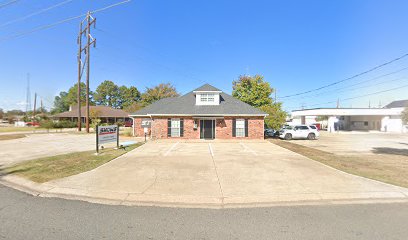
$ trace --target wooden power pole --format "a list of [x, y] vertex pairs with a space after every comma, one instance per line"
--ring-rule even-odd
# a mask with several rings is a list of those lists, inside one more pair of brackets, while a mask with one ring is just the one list
[[[96, 39], [93, 38], [91, 34], [91, 26], [95, 27], [96, 19], [92, 17], [91, 12], [88, 12], [86, 18], [81, 22], [80, 26], [80, 30], [78, 38], [79, 49], [78, 54], [78, 101], [77, 99], [78, 105], [78, 129], [80, 132], [81, 120], [81, 101], [80, 97], [81, 91], [80, 85], [83, 71], [86, 65], [86, 111], [85, 115], [86, 121], [86, 132], [89, 133], [89, 110], [90, 102], [89, 95], [90, 63], [90, 46], [96, 47]], [[87, 41], [86, 46], [82, 48], [82, 38], [85, 33]], [[85, 55], [85, 64], [82, 63], [82, 51]], [[83, 29], [84, 22], [86, 27]]]
[[81, 55], [82, 51], [82, 32], [83, 34], [82, 26], [82, 22], [80, 23], [80, 27], [79, 34], [77, 40], [78, 45], [79, 45], [77, 58], [78, 60], [78, 74], [77, 91], [78, 117], [77, 121], [77, 125], [78, 131], [81, 131], [81, 127], [82, 123], [81, 118], [81, 88], [82, 68], [82, 59]]

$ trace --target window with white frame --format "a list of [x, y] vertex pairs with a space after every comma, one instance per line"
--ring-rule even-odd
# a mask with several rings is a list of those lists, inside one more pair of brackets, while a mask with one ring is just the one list
[[171, 119], [171, 137], [180, 137], [180, 119]]
[[245, 120], [243, 119], [237, 119], [236, 122], [236, 137], [245, 137]]
[[200, 101], [203, 102], [213, 102], [215, 101], [215, 97], [214, 94], [201, 94], [200, 97]]

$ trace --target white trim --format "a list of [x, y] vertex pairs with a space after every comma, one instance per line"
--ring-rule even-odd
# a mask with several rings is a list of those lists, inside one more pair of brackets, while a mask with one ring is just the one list
[[204, 116], [202, 117], [208, 116], [213, 117], [220, 116], [218, 117], [233, 116], [231, 117], [235, 116], [258, 117], [262, 116], [265, 117], [269, 115], [270, 114], [147, 114], [145, 115], [128, 115], [131, 117], [143, 117], [150, 116], [148, 117], [157, 116], [157, 117], [164, 116], [198, 116], [196, 117]]

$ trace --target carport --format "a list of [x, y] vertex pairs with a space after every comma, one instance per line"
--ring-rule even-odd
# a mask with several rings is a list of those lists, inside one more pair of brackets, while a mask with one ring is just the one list
[[[329, 132], [333, 132], [339, 130], [351, 131], [355, 130], [360, 131], [369, 131], [398, 132], [402, 132], [406, 131], [401, 120], [401, 115], [402, 109], [398, 108], [317, 108], [315, 109], [308, 109], [292, 111], [292, 117], [300, 119], [300, 124], [309, 124], [316, 123], [316, 117], [321, 116], [328, 117], [327, 122], [327, 127]], [[309, 122], [306, 122], [306, 117], [308, 117]]]

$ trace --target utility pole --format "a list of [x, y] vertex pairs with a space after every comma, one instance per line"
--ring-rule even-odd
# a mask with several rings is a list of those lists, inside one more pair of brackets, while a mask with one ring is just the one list
[[[78, 129], [80, 132], [81, 120], [81, 105], [80, 100], [81, 102], [80, 95], [81, 91], [80, 86], [82, 76], [83, 68], [85, 67], [82, 63], [82, 52], [85, 52], [86, 77], [86, 132], [89, 133], [89, 106], [90, 102], [89, 97], [89, 92], [90, 86], [89, 88], [90, 68], [90, 46], [96, 47], [96, 40], [91, 35], [91, 26], [95, 27], [96, 19], [92, 17], [91, 12], [88, 12], [86, 18], [81, 22], [80, 26], [80, 30], [78, 38], [79, 49], [78, 54], [78, 101], [77, 99], [78, 105]], [[85, 47], [82, 48], [82, 38], [85, 33], [87, 42]], [[85, 22], [86, 27], [82, 29]]]
[[34, 120], [36, 113], [36, 103], [37, 95], [35, 92], [34, 101], [33, 115], [32, 116]]
[[276, 104], [277, 102], [277, 90], [275, 87], [274, 91], [275, 89], [274, 93], [275, 97], [274, 95], [275, 101]]
[[340, 101], [338, 97], [337, 104], [337, 108], [341, 107], [340, 106]]
[[80, 23], [80, 27], [79, 34], [77, 40], [78, 45], [79, 45], [77, 58], [78, 60], [78, 76], [77, 91], [78, 117], [77, 128], [78, 126], [78, 131], [81, 131], [81, 122], [82, 124], [81, 117], [81, 95], [80, 97], [81, 92], [81, 88], [82, 68], [82, 59], [81, 55], [82, 51], [82, 32], [83, 34], [82, 26], [82, 22]]
[[30, 84], [30, 75], [31, 74], [27, 73], [27, 85], [26, 102], [26, 115], [28, 118], [28, 111], [31, 110], [31, 101]]

